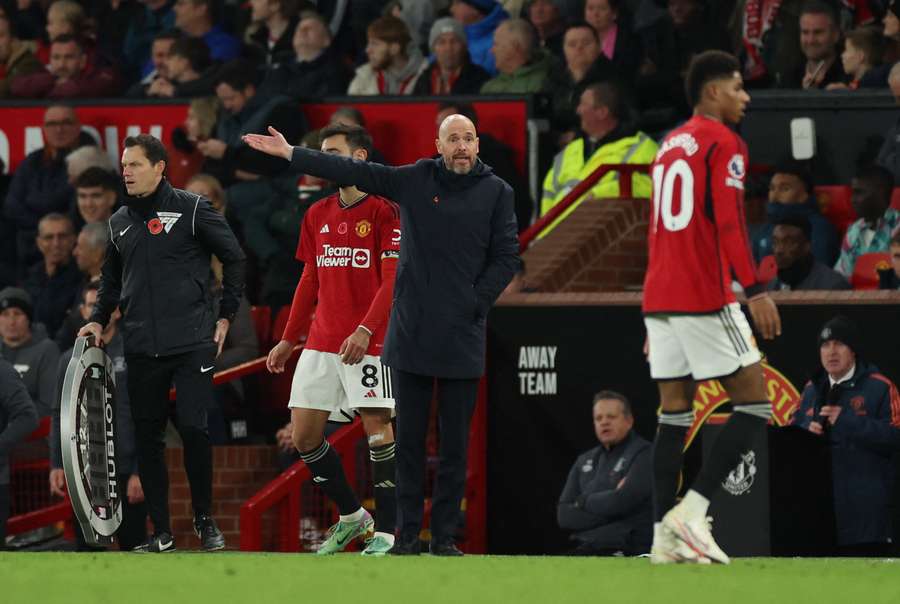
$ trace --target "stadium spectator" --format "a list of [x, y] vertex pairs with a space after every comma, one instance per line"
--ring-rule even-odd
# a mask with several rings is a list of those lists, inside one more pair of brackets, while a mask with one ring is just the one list
[[140, 73], [138, 80], [148, 75], [154, 70], [154, 63], [151, 58], [152, 45], [157, 36], [172, 29], [175, 25], [174, 0], [138, 0], [145, 7], [130, 24], [123, 43], [123, 54], [125, 73]]
[[[493, 172], [512, 187], [515, 197], [515, 210], [519, 231], [523, 230], [531, 224], [534, 210], [534, 203], [529, 190], [527, 181], [515, 164], [513, 150], [507, 145], [483, 130], [479, 135], [479, 145], [478, 156], [486, 164], [492, 168]], [[471, 104], [458, 102], [445, 102], [440, 105], [435, 124], [438, 128], [448, 116], [455, 114], [460, 114], [470, 119], [477, 129], [480, 124], [476, 110]]]
[[197, 38], [202, 38], [209, 48], [212, 59], [218, 61], [229, 61], [236, 58], [240, 55], [240, 43], [238, 39], [227, 33], [216, 21], [216, 0], [176, 0], [174, 5], [175, 21], [174, 25], [188, 37]]
[[900, 61], [900, 0], [890, 0], [886, 10], [882, 21], [883, 27], [882, 33], [884, 38], [885, 46], [884, 62], [888, 67]]
[[50, 63], [47, 70], [18, 77], [10, 83], [13, 96], [28, 98], [68, 99], [75, 98], [95, 98], [113, 96], [120, 92], [121, 86], [118, 74], [111, 68], [93, 66], [89, 64], [83, 40], [67, 34], [56, 37], [50, 46]]
[[76, 194], [78, 219], [85, 224], [97, 223], [106, 224], [116, 204], [121, 182], [115, 173], [99, 167], [90, 167], [81, 173], [74, 183]]
[[621, 0], [587, 0], [584, 5], [584, 21], [592, 27], [596, 32], [601, 53], [612, 63], [617, 73], [624, 78], [632, 80], [639, 65], [641, 56], [639, 39], [633, 34], [631, 20], [628, 16], [626, 3]]
[[[555, 156], [552, 166], [545, 176], [539, 214], [544, 215], [557, 204], [582, 180], [603, 164], [633, 163], [644, 164], [652, 162], [659, 147], [651, 138], [629, 125], [626, 119], [627, 110], [621, 86], [610, 81], [589, 85], [582, 94], [577, 110], [580, 119], [582, 135], [571, 142]], [[616, 173], [608, 173], [589, 192], [560, 215], [542, 234], [546, 234], [587, 198], [597, 199], [619, 196], [619, 179]], [[633, 196], [638, 197], [650, 197], [651, 183], [648, 176], [635, 174], [633, 178]]]
[[344, 95], [349, 81], [348, 70], [334, 49], [332, 35], [324, 18], [316, 12], [306, 11], [300, 14], [299, 21], [293, 33], [293, 56], [284, 59], [276, 66], [268, 71], [260, 88], [265, 95], [286, 95], [294, 98], [313, 99], [329, 96]]
[[50, 213], [42, 218], [38, 226], [37, 245], [43, 258], [29, 269], [24, 282], [24, 287], [28, 292], [33, 302], [34, 320], [43, 324], [46, 328], [48, 334], [55, 334], [70, 308], [74, 305], [82, 283], [83, 277], [77, 265], [73, 260], [72, 253], [75, 243], [74, 224], [68, 215], [57, 213]]
[[296, 26], [298, 22], [296, 0], [250, 0], [251, 12], [251, 23], [244, 34], [245, 55], [255, 63], [267, 66], [289, 59], [293, 53], [292, 42]]
[[19, 40], [14, 34], [11, 21], [6, 15], [0, 15], [0, 100], [11, 95], [11, 82], [16, 78], [29, 75], [44, 70], [41, 62], [30, 49], [28, 45]]
[[900, 449], [900, 396], [895, 385], [864, 357], [859, 330], [847, 317], [836, 316], [824, 325], [818, 337], [821, 367], [804, 389], [800, 404], [793, 416], [792, 424], [824, 437], [829, 443], [837, 534], [838, 556], [888, 556], [892, 534], [890, 513], [894, 471], [892, 458]]
[[139, 18], [143, 8], [140, 2], [130, 1], [114, 1], [96, 2], [88, 3], [86, 7], [89, 20], [96, 31], [100, 33], [97, 40], [97, 51], [100, 56], [114, 58], [117, 64], [121, 63], [122, 52], [125, 38], [130, 24]]
[[900, 232], [898, 232], [892, 237], [889, 249], [891, 263], [890, 267], [878, 270], [879, 276], [879, 289], [895, 290], [900, 289]]
[[825, 89], [829, 84], [845, 82], [847, 78], [838, 54], [841, 35], [841, 30], [835, 13], [831, 6], [818, 0], [810, 0], [802, 9], [800, 17], [800, 44], [802, 53], [806, 60], [795, 72], [786, 74], [779, 85], [784, 88]]
[[173, 129], [171, 137], [173, 148], [167, 168], [167, 177], [175, 187], [184, 186], [190, 177], [201, 171], [205, 158], [196, 145], [200, 142], [209, 139], [214, 131], [218, 117], [220, 105], [218, 98], [214, 96], [195, 98], [191, 100], [185, 120], [183, 124]]
[[72, 0], [56, 0], [50, 4], [47, 10], [47, 17], [43, 35], [37, 42], [36, 54], [44, 66], [49, 66], [51, 58], [51, 46], [57, 37], [65, 35], [87, 38], [89, 32], [87, 16], [82, 5]]
[[413, 95], [457, 95], [478, 94], [482, 85], [491, 78], [485, 70], [472, 62], [468, 54], [466, 34], [459, 22], [448, 17], [435, 20], [429, 35], [429, 47], [434, 54], [435, 60], [427, 70], [418, 80]]
[[359, 67], [347, 90], [347, 95], [411, 95], [418, 80], [428, 67], [427, 62], [418, 49], [410, 44], [411, 38], [406, 23], [396, 17], [386, 16], [375, 20], [368, 27], [366, 53], [369, 61]]
[[[283, 96], [267, 98], [257, 93], [255, 71], [247, 61], [239, 59], [224, 65], [216, 78], [216, 94], [224, 110], [217, 121], [214, 137], [198, 141], [195, 145], [205, 157], [204, 170], [216, 176], [226, 188], [239, 181], [255, 181], [262, 175], [272, 175], [284, 169], [284, 162], [252, 150], [241, 141], [241, 136], [248, 133], [263, 131], [267, 124], [276, 124], [296, 141], [306, 129], [305, 121], [291, 100]], [[239, 206], [232, 206], [235, 211], [239, 210]]]
[[32, 431], [38, 427], [39, 421], [36, 409], [21, 378], [11, 364], [4, 360], [0, 360], [0, 550], [6, 549], [6, 528], [10, 507], [10, 473], [9, 454], [15, 445], [24, 441]]
[[49, 212], [69, 212], [74, 191], [68, 181], [65, 159], [66, 155], [81, 144], [90, 144], [92, 140], [89, 135], [81, 133], [79, 120], [74, 108], [60, 105], [51, 105], [45, 110], [42, 131], [45, 147], [32, 152], [20, 163], [13, 176], [4, 206], [5, 217], [16, 226], [16, 243], [18, 264], [22, 269], [38, 259], [35, 237], [39, 219]]
[[[398, 418], [402, 418], [397, 425], [397, 494], [399, 505], [399, 531], [391, 555], [419, 555], [424, 503], [425, 441], [433, 396], [437, 393], [441, 432], [438, 479], [433, 496], [430, 553], [441, 556], [462, 556], [455, 544], [465, 483], [468, 432], [479, 380], [484, 371], [485, 316], [517, 269], [519, 264], [512, 190], [477, 158], [478, 140], [474, 125], [465, 116], [453, 115], [442, 122], [435, 145], [443, 158], [393, 168], [291, 146], [277, 130], [269, 129], [271, 136], [249, 135], [244, 138], [256, 148], [291, 161], [293, 168], [338, 182], [351, 182], [368, 193], [387, 196], [399, 205], [402, 224], [406, 227], [383, 360], [391, 369]], [[428, 285], [421, 275], [443, 274], [436, 289]], [[447, 208], [453, 208], [453, 237], [447, 237]], [[432, 203], [421, 204], [423, 190], [434, 194]]]
[[547, 87], [551, 95], [551, 125], [562, 134], [560, 147], [566, 145], [575, 135], [578, 125], [578, 118], [575, 110], [581, 95], [587, 85], [615, 78], [616, 72], [612, 63], [603, 53], [596, 31], [585, 22], [577, 22], [567, 28], [564, 35], [563, 50], [565, 61], [565, 69], [554, 69], [549, 76]]
[[850, 285], [846, 278], [815, 257], [811, 248], [812, 227], [808, 218], [802, 215], [780, 217], [774, 224], [771, 237], [774, 259], [778, 270], [777, 275], [766, 287], [770, 290], [778, 291], [817, 290], [843, 290], [850, 289]]
[[491, 51], [495, 58], [498, 75], [485, 83], [481, 89], [481, 94], [525, 94], [542, 92], [546, 90], [550, 73], [558, 67], [556, 59], [544, 49], [538, 46], [533, 26], [525, 19], [516, 18], [505, 21], [499, 25], [494, 33], [494, 42]]
[[389, 14], [401, 19], [406, 23], [414, 45], [421, 49], [429, 37], [430, 28], [435, 19], [435, 6], [433, 2], [423, 2], [419, 0], [389, 0], [383, 9], [382, 14]]
[[87, 282], [99, 280], [106, 248], [109, 241], [109, 228], [105, 221], [88, 223], [79, 232], [73, 254], [78, 268]]
[[14, 367], [24, 382], [29, 395], [35, 406], [39, 417], [50, 416], [56, 388], [56, 375], [59, 351], [55, 343], [47, 337], [43, 326], [33, 322], [33, 309], [30, 296], [23, 289], [8, 287], [0, 292], [0, 356]]
[[721, 50], [730, 52], [733, 45], [727, 31], [712, 19], [711, 5], [704, 0], [665, 0], [666, 12], [658, 21], [641, 32], [641, 61], [635, 83], [642, 106], [665, 107], [679, 114], [687, 113], [688, 108], [685, 96], [683, 78], [692, 57], [706, 50]]
[[813, 191], [813, 179], [808, 167], [802, 162], [787, 159], [777, 165], [770, 181], [766, 207], [767, 223], [756, 230], [753, 236], [752, 243], [755, 258], [758, 262], [766, 256], [772, 254], [774, 225], [784, 218], [791, 217], [804, 217], [810, 223], [812, 231], [811, 235], [812, 253], [817, 261], [832, 266], [837, 258], [840, 243], [836, 229], [821, 213]]
[[[347, 105], [338, 107], [329, 118], [329, 123], [338, 123], [346, 125], [356, 125], [366, 129], [365, 117], [361, 111], [352, 106]], [[377, 148], [373, 148], [369, 156], [369, 162], [378, 163], [384, 165], [389, 165], [383, 154]], [[318, 142], [314, 148], [312, 149], [318, 149]]]
[[838, 260], [834, 269], [849, 279], [852, 275], [857, 258], [862, 254], [874, 252], [887, 252], [891, 238], [900, 225], [900, 211], [890, 207], [890, 203], [893, 185], [893, 175], [882, 166], [871, 166], [860, 171], [851, 181], [851, 202], [856, 213], [860, 218], [850, 225], [845, 235]]
[[636, 555], [648, 552], [651, 544], [653, 523], [651, 501], [652, 479], [652, 445], [633, 431], [634, 420], [630, 403], [624, 395], [610, 390], [604, 390], [595, 394], [592, 413], [595, 434], [600, 444], [579, 456], [570, 470], [557, 507], [557, 520], [560, 528], [571, 533], [570, 539], [578, 544], [570, 553], [574, 555]]
[[205, 42], [199, 38], [181, 37], [171, 47], [166, 62], [166, 76], [154, 80], [147, 89], [145, 94], [150, 97], [171, 98], [184, 98], [208, 96], [214, 94], [216, 71], [216, 67], [212, 65], [209, 49]]
[[[894, 186], [900, 186], [900, 115], [898, 115], [890, 129], [885, 133], [884, 141], [877, 156], [877, 163], [892, 173], [894, 180]], [[896, 63], [891, 69], [888, 78], [888, 83], [896, 104], [900, 107], [900, 63]]]
[[881, 68], [881, 64], [883, 53], [883, 43], [881, 33], [871, 28], [859, 28], [846, 33], [844, 43], [844, 48], [841, 58], [842, 68], [848, 76], [848, 81], [833, 83], [826, 86], [826, 90], [837, 90], [846, 89], [855, 90], [859, 88], [885, 88], [887, 72]]
[[[118, 328], [120, 313], [115, 312], [101, 337], [104, 352], [111, 358], [115, 373], [116, 472], [119, 485], [125, 486], [125, 492], [120, 494], [122, 505], [122, 523], [116, 533], [116, 540], [120, 551], [130, 551], [146, 539], [147, 509], [136, 463], [134, 426], [127, 386], [127, 366], [122, 335]], [[49, 481], [51, 494], [62, 498], [67, 493], [60, 442], [61, 402], [63, 383], [77, 332], [87, 321], [96, 303], [98, 283], [91, 283], [85, 287], [76, 311], [71, 314], [78, 319], [63, 326], [71, 330], [64, 338], [68, 345], [60, 356], [57, 371], [56, 395], [53, 403], [50, 441], [50, 466]], [[88, 549], [78, 526], [76, 534], [80, 549]]]
[[561, 0], [529, 0], [526, 6], [527, 19], [533, 26], [538, 39], [538, 45], [557, 57], [561, 57], [566, 20], [564, 14], [565, 2]]
[[469, 55], [472, 61], [486, 70], [492, 76], [497, 74], [494, 56], [492, 52], [494, 32], [502, 21], [507, 20], [509, 16], [500, 4], [494, 0], [452, 0], [450, 10], [452, 17], [464, 26], [468, 44]]
[[151, 48], [150, 58], [152, 65], [152, 70], [136, 82], [126, 91], [125, 96], [131, 98], [141, 98], [147, 96], [147, 92], [151, 85], [159, 79], [169, 80], [167, 60], [171, 49], [176, 40], [183, 36], [176, 30], [170, 30], [159, 33], [153, 40]]
[[117, 171], [116, 162], [103, 150], [94, 144], [88, 144], [77, 148], [68, 154], [65, 159], [67, 174], [70, 185], [74, 186], [81, 174], [91, 168], [99, 168], [111, 172]]

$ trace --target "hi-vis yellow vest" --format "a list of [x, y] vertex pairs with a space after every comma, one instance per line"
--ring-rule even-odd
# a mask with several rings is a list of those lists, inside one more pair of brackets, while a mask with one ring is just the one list
[[[565, 197], [574, 187], [602, 164], [648, 164], [653, 161], [658, 149], [657, 143], [641, 131], [633, 135], [611, 142], [598, 148], [585, 164], [584, 159], [584, 137], [574, 140], [555, 156], [553, 165], [545, 177], [541, 205], [541, 217]], [[617, 197], [619, 193], [619, 173], [611, 172], [602, 177], [590, 191], [567, 209], [538, 236], [543, 237], [572, 212], [590, 194], [597, 198]], [[635, 173], [632, 183], [632, 190], [634, 197], [651, 197], [652, 183], [649, 176]]]

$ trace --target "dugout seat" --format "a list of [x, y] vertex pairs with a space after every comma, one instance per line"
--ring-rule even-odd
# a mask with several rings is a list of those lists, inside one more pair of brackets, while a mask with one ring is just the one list
[[757, 277], [760, 282], [767, 283], [774, 279], [777, 275], [777, 266], [775, 262], [774, 256], [770, 254], [762, 258], [757, 268]]
[[879, 285], [879, 278], [878, 271], [881, 269], [888, 269], [892, 268], [890, 254], [885, 252], [874, 252], [861, 255], [858, 257], [854, 266], [854, 271], [851, 277], [851, 283], [854, 289], [861, 290], [871, 290], [878, 289]]
[[856, 213], [852, 206], [851, 199], [851, 187], [846, 185], [831, 185], [814, 187], [815, 196], [821, 212], [835, 227], [838, 231], [838, 235], [842, 238], [849, 225], [857, 219]]

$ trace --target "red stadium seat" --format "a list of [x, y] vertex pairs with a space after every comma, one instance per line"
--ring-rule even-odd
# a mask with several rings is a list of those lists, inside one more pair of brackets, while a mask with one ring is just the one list
[[828, 186], [816, 186], [814, 190], [819, 207], [822, 213], [837, 229], [841, 238], [849, 225], [857, 219], [856, 213], [852, 206], [851, 199], [851, 187], [846, 185], [832, 185]]
[[259, 348], [263, 353], [267, 352], [270, 343], [272, 322], [271, 319], [271, 309], [267, 306], [251, 306], [250, 312], [256, 332]]
[[892, 194], [891, 203], [891, 207], [895, 209], [900, 210], [900, 187], [894, 187]]
[[757, 275], [760, 282], [767, 283], [777, 276], [777, 268], [774, 257], [773, 255], [768, 255], [762, 258], [757, 268]]
[[885, 252], [876, 252], [861, 255], [857, 258], [851, 278], [851, 283], [854, 289], [867, 290], [878, 289], [879, 285], [878, 269], [892, 268], [890, 254]]

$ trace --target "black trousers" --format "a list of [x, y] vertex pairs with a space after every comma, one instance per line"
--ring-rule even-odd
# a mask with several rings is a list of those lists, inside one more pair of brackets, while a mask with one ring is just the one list
[[178, 389], [174, 422], [184, 444], [184, 464], [191, 491], [192, 504], [195, 516], [210, 514], [212, 491], [212, 453], [207, 426], [207, 410], [213, 403], [213, 383], [215, 348], [207, 348], [164, 357], [128, 356], [128, 387], [135, 430], [137, 460], [148, 511], [156, 532], [171, 532], [168, 504], [168, 477], [164, 454], [165, 446], [164, 436], [170, 409], [168, 393], [172, 385]]
[[432, 498], [431, 531], [433, 541], [453, 540], [460, 527], [460, 506], [464, 494], [467, 465], [467, 452], [470, 421], [477, 397], [478, 379], [449, 379], [418, 375], [392, 369], [397, 421], [396, 441], [397, 445], [396, 469], [397, 473], [398, 523], [401, 540], [417, 538], [423, 522], [424, 502], [426, 441], [432, 397], [436, 386], [438, 406], [439, 464]]

